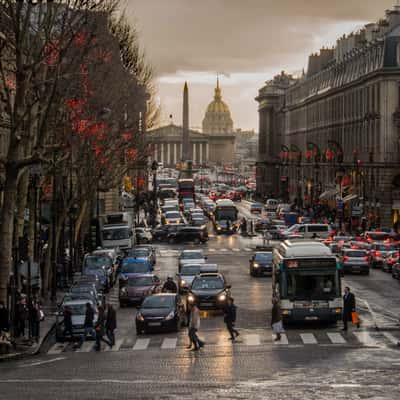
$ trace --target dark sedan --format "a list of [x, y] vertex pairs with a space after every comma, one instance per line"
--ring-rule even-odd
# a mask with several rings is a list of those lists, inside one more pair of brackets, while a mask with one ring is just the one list
[[161, 280], [155, 275], [144, 274], [146, 275], [137, 275], [137, 276], [128, 278], [125, 282], [124, 280], [119, 291], [119, 302], [121, 307], [131, 304], [141, 304], [146, 297], [153, 294], [157, 293], [160, 289]]
[[152, 232], [153, 237], [153, 241], [164, 241], [168, 240], [168, 235], [173, 232], [177, 230], [181, 225], [175, 224], [177, 225], [171, 224], [169, 225], [160, 225], [155, 228]]
[[178, 294], [164, 293], [148, 296], [143, 302], [136, 316], [136, 331], [138, 335], [144, 332], [153, 331], [179, 331], [180, 328], [188, 324], [188, 317], [185, 310], [185, 306], [180, 295]]
[[257, 276], [268, 275], [272, 275], [272, 252], [256, 252], [253, 256], [249, 261], [250, 262], [249, 269], [250, 275], [254, 277]]
[[189, 304], [193, 304], [196, 303], [200, 310], [215, 310], [222, 309], [226, 306], [227, 299], [230, 295], [230, 290], [231, 286], [226, 284], [225, 278], [219, 273], [202, 273], [195, 277], [192, 283], [188, 297]]

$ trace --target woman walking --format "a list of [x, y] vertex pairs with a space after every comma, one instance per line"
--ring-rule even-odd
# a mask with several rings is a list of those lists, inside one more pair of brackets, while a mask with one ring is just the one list
[[273, 298], [272, 301], [273, 306], [272, 307], [272, 314], [271, 323], [272, 329], [274, 333], [276, 336], [274, 340], [277, 341], [281, 340], [281, 335], [284, 331], [283, 327], [281, 309], [279, 304], [279, 300], [277, 298]]

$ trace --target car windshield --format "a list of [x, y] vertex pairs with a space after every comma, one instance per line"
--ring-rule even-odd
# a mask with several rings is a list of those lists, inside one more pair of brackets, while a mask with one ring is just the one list
[[148, 268], [147, 264], [141, 263], [124, 263], [121, 268], [121, 272], [124, 273], [144, 273], [149, 272], [149, 268]]
[[64, 306], [64, 308], [67, 307], [69, 308], [73, 316], [74, 315], [85, 315], [86, 311], [86, 304], [68, 304]]
[[149, 257], [150, 253], [150, 250], [145, 248], [140, 248], [142, 249], [134, 249], [129, 251], [128, 254], [129, 257]]
[[255, 255], [255, 259], [256, 261], [260, 261], [267, 262], [272, 261], [272, 253], [256, 253]]
[[192, 289], [222, 289], [224, 288], [224, 284], [223, 280], [219, 277], [200, 277], [196, 279], [195, 279], [192, 285]]
[[299, 230], [300, 226], [301, 225], [296, 225], [298, 224], [294, 225], [288, 229], [287, 228], [287, 232], [295, 232]]
[[364, 251], [347, 251], [346, 253], [345, 251], [345, 256], [352, 257], [358, 257], [363, 258], [361, 257], [366, 257], [366, 252]]
[[175, 300], [175, 296], [150, 296], [145, 299], [142, 305], [142, 308], [148, 309], [155, 308], [169, 308], [167, 309], [174, 307]]
[[392, 245], [381, 244], [377, 244], [376, 246], [376, 250], [383, 251], [392, 251], [396, 250], [396, 247]]
[[185, 253], [182, 253], [180, 258], [183, 259], [200, 259], [204, 258], [203, 253], [201, 252], [189, 252]]
[[128, 285], [131, 286], [149, 286], [153, 285], [153, 278], [151, 277], [139, 277], [137, 278], [132, 278], [128, 279]]
[[85, 258], [85, 260], [84, 267], [90, 269], [95, 269], [102, 268], [103, 266], [107, 267], [111, 267], [112, 265], [112, 260], [107, 256], [89, 256]]
[[382, 232], [383, 233], [368, 233], [367, 237], [373, 240], [384, 240], [391, 236], [390, 235]]
[[73, 293], [92, 293], [93, 291], [93, 286], [75, 286], [70, 289], [70, 291]]
[[129, 228], [123, 227], [125, 228], [120, 228], [106, 229], [102, 231], [102, 234], [103, 240], [118, 240], [129, 239], [130, 235], [130, 231]]
[[64, 303], [69, 301], [76, 300], [92, 300], [93, 298], [94, 297], [89, 294], [84, 293], [80, 293], [72, 294], [72, 293], [64, 296], [63, 301]]
[[340, 295], [335, 273], [330, 271], [324, 273], [320, 272], [316, 273], [312, 271], [289, 271], [287, 274], [287, 287], [288, 297], [294, 300], [313, 300], [311, 299], [320, 300], [329, 299]]
[[188, 265], [190, 266], [183, 266], [181, 269], [181, 275], [197, 275], [199, 272], [200, 274], [200, 266], [192, 266]]

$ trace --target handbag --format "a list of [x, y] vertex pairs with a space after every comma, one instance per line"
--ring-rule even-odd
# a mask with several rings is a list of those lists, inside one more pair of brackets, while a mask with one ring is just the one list
[[360, 322], [359, 316], [357, 312], [355, 311], [354, 310], [351, 314], [352, 323], [355, 325], [359, 326]]

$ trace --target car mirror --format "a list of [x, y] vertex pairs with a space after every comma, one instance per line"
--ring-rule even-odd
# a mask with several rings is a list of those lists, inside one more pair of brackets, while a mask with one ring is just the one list
[[230, 285], [226, 285], [227, 290], [228, 289], [231, 289], [232, 286]]

